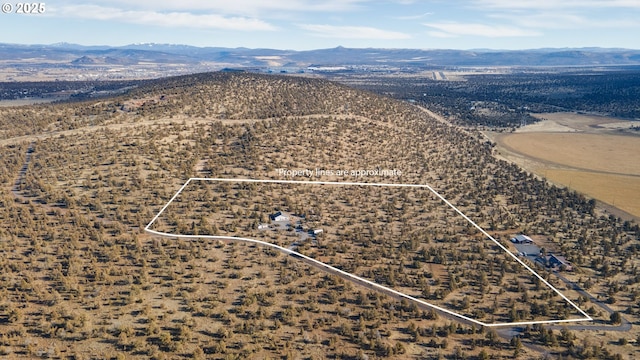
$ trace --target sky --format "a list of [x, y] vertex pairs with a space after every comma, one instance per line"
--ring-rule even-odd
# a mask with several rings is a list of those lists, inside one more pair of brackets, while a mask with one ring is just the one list
[[237, 47], [306, 50], [340, 46], [357, 48], [474, 49], [518, 49], [584, 47], [606, 47], [640, 49], [640, 0], [373, 0], [103, 0], [54, 0], [41, 3], [43, 8], [33, 14], [17, 13], [16, 3], [0, 12], [0, 43], [29, 44], [48, 44], [64, 42], [86, 45], [124, 45], [136, 43], [162, 43], [220, 47]]

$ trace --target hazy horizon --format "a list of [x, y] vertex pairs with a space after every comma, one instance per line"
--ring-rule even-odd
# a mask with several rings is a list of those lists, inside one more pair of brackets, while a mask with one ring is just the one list
[[235, 2], [195, 0], [182, 4], [162, 0], [131, 3], [123, 0], [108, 1], [98, 0], [59, 0], [45, 3], [39, 14], [17, 14], [15, 6], [3, 10], [2, 18], [4, 31], [0, 37], [0, 43], [25, 44], [50, 44], [65, 42], [83, 45], [116, 46], [139, 43], [180, 44], [202, 47], [237, 47], [294, 50], [298, 51], [342, 47], [351, 48], [444, 49], [462, 50], [475, 49], [520, 50], [547, 48], [577, 48], [590, 47], [640, 49], [640, 41], [634, 34], [640, 33], [640, 2], [624, 0], [598, 1], [568, 1], [530, 0], [515, 2], [503, 0], [467, 0], [455, 2], [401, 0], [374, 1], [368, 0], [332, 0], [319, 3], [307, 0], [275, 0], [269, 1], [239, 0]]
[[162, 46], [191, 47], [203, 49], [208, 48], [250, 49], [259, 49], [283, 51], [294, 51], [298, 52], [307, 51], [336, 49], [338, 48], [364, 50], [367, 49], [393, 50], [407, 50], [428, 51], [432, 50], [437, 51], [441, 50], [462, 51], [512, 52], [523, 51], [558, 50], [601, 50], [612, 51], [621, 50], [640, 51], [640, 47], [636, 48], [606, 47], [593, 46], [573, 47], [550, 47], [528, 48], [517, 49], [497, 48], [421, 48], [395, 47], [361, 47], [337, 45], [332, 47], [327, 47], [299, 50], [288, 48], [254, 47], [238, 46], [223, 46], [211, 45], [203, 46], [180, 43], [163, 43], [149, 42], [127, 43], [111, 45], [94, 43], [90, 44], [85, 44], [64, 41], [53, 43], [20, 43], [0, 42], [3, 45], [26, 46], [58, 46], [103, 47], [116, 48], [151, 45], [156, 46]]

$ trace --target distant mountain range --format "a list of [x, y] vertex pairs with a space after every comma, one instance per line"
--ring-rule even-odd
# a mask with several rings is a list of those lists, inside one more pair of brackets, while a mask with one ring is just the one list
[[146, 79], [223, 70], [265, 72], [337, 74], [343, 72], [415, 72], [438, 69], [461, 69], [465, 67], [519, 67], [526, 68], [575, 67], [640, 66], [640, 50], [604, 48], [586, 48], [507, 50], [476, 49], [472, 50], [347, 48], [343, 47], [303, 51], [268, 49], [206, 47], [150, 43], [121, 46], [87, 46], [65, 43], [46, 45], [0, 44], [0, 82], [15, 82], [77, 80], [81, 81]]
[[197, 47], [185, 45], [157, 44], [134, 44], [116, 47], [106, 46], [87, 46], [65, 43], [58, 43], [49, 45], [32, 45], [0, 44], [0, 61], [6, 64], [15, 63], [28, 60], [31, 64], [38, 63], [60, 63], [72, 66], [110, 65], [130, 65], [144, 63], [169, 64], [191, 64], [214, 63], [232, 67], [257, 67], [280, 68], [295, 67], [362, 66], [423, 67], [438, 66], [593, 66], [616, 65], [640, 65], [640, 50], [609, 48], [576, 48], [517, 50], [494, 50], [482, 49], [472, 50], [347, 48], [341, 47], [304, 51], [265, 49], [206, 47]]

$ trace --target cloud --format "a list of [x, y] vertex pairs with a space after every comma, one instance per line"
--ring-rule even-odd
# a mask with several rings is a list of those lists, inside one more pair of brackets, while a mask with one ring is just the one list
[[389, 31], [371, 27], [353, 26], [338, 26], [314, 24], [300, 24], [299, 27], [310, 32], [314, 36], [330, 38], [353, 39], [368, 39], [385, 40], [408, 39], [412, 37], [408, 34], [394, 31]]
[[445, 22], [441, 23], [426, 23], [422, 25], [438, 30], [435, 32], [430, 32], [438, 37], [474, 36], [487, 37], [517, 37], [538, 36], [542, 35], [540, 32], [528, 29], [503, 25], [490, 25], [475, 23], [466, 23]]
[[520, 27], [544, 29], [582, 29], [605, 28], [632, 28], [639, 27], [640, 23], [636, 19], [640, 4], [640, 0], [521, 0], [517, 1], [507, 0], [471, 0], [471, 4], [475, 5], [475, 8], [485, 13], [490, 18], [507, 20]]
[[488, 17], [510, 21], [521, 26], [529, 28], [550, 29], [578, 29], [583, 28], [587, 29], [600, 28], [621, 28], [640, 27], [640, 22], [630, 19], [607, 19], [600, 17], [597, 19], [590, 19], [587, 17], [570, 13], [556, 12], [540, 12], [523, 14], [519, 12], [513, 13], [512, 12], [504, 13], [489, 14]]
[[521, 26], [532, 28], [557, 29], [564, 29], [585, 26], [589, 21], [584, 17], [572, 14], [564, 14], [556, 12], [552, 13], [545, 13], [526, 14], [516, 13], [503, 13], [489, 14], [487, 17], [504, 20], [508, 20]]
[[167, 27], [178, 27], [212, 29], [236, 30], [247, 31], [269, 31], [276, 30], [276, 27], [266, 22], [259, 19], [236, 16], [224, 16], [216, 14], [198, 14], [186, 12], [162, 12], [146, 10], [124, 10], [115, 8], [92, 5], [75, 5], [55, 9], [51, 15], [93, 20], [114, 21], [137, 24]]
[[229, 15], [261, 16], [267, 13], [276, 14], [279, 12], [339, 12], [352, 11], [360, 8], [360, 4], [368, 2], [370, 0], [326, 0], [322, 1], [310, 0], [183, 0], [179, 1], [171, 0], [138, 0], [134, 1], [126, 0], [89, 0], [90, 3], [101, 4], [104, 6], [113, 6], [118, 3], [121, 7], [134, 8], [138, 10], [167, 11], [206, 11]]
[[577, 15], [571, 12], [549, 11], [531, 11], [524, 13], [519, 11], [515, 12], [505, 12], [490, 14], [486, 16], [496, 19], [506, 20], [523, 27], [545, 29], [564, 29], [625, 28], [640, 27], [640, 22], [634, 19], [617, 17], [614, 19], [600, 16], [596, 19], [592, 19], [584, 15]]
[[399, 16], [393, 17], [394, 19], [403, 20], [415, 20], [420, 19], [433, 14], [432, 12], [428, 12], [421, 14], [417, 15]]
[[456, 35], [449, 33], [438, 31], [428, 31], [427, 33], [430, 37], [439, 38], [454, 38], [458, 36]]
[[636, 0], [548, 0], [520, 0], [516, 1], [510, 0], [473, 0], [472, 2], [480, 8], [488, 8], [520, 10], [543, 9], [563, 9], [596, 8], [635, 8], [640, 9], [640, 1]]

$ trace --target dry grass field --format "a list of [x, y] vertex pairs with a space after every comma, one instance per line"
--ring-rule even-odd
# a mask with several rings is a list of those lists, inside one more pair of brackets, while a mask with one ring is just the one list
[[524, 132], [536, 129], [541, 129], [546, 130], [546, 128], [555, 124], [571, 129], [570, 131], [591, 132], [601, 133], [605, 131], [618, 132], [637, 125], [637, 123], [629, 121], [629, 119], [622, 119], [598, 115], [580, 114], [572, 112], [559, 112], [555, 113], [548, 113], [532, 114], [532, 116], [544, 121], [518, 129], [517, 132]]
[[640, 162], [634, 161], [640, 153], [640, 136], [622, 136], [603, 134], [566, 133], [516, 133], [505, 136], [502, 140], [502, 144], [515, 151], [548, 163], [562, 165], [574, 168], [616, 174], [640, 176]]
[[501, 154], [554, 183], [572, 188], [618, 208], [636, 217], [640, 217], [640, 162], [636, 161], [640, 150], [640, 136], [627, 130], [634, 122], [625, 122], [611, 118], [563, 113], [557, 114], [540, 114], [544, 121], [523, 128], [512, 134], [488, 135], [495, 138], [502, 149]]
[[544, 169], [544, 176], [555, 183], [564, 184], [571, 188], [605, 202], [636, 216], [640, 216], [640, 178], [632, 176], [615, 175], [578, 170]]

